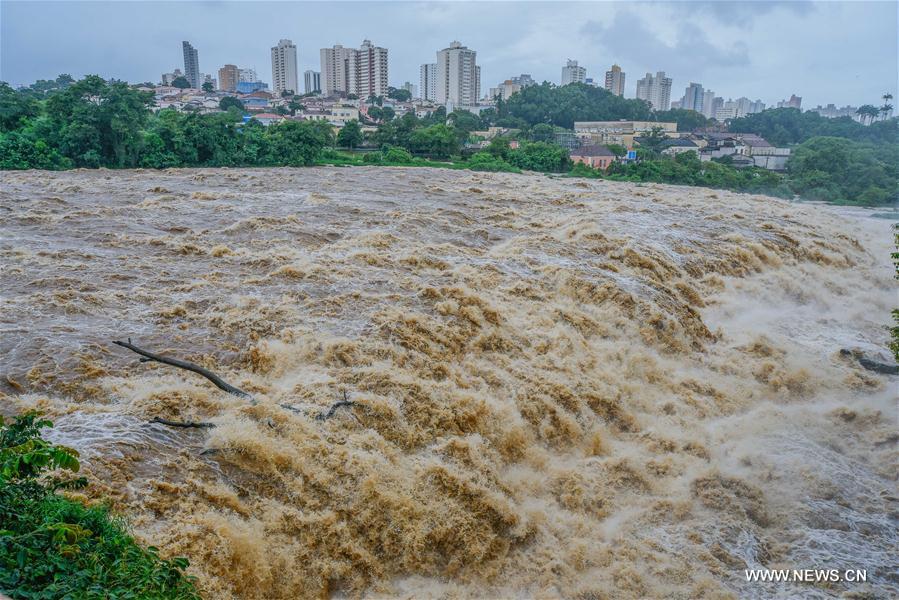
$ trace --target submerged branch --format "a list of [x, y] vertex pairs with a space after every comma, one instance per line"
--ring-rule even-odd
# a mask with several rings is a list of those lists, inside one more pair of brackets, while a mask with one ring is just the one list
[[255, 404], [253, 397], [249, 393], [229, 384], [213, 372], [205, 368], [190, 362], [171, 358], [149, 352], [132, 344], [129, 337], [128, 342], [118, 341], [113, 341], [113, 343], [141, 355], [141, 362], [156, 362], [193, 372], [201, 375], [213, 383], [216, 387], [233, 395], [241, 397], [249, 400]]
[[149, 422], [156, 423], [172, 427], [185, 428], [214, 428], [215, 426], [213, 423], [188, 421], [183, 422], [179, 421], [174, 421], [157, 417], [155, 417]]

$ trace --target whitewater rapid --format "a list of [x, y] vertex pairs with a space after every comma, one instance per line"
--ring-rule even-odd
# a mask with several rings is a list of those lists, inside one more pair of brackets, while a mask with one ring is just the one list
[[[837, 597], [848, 592], [883, 597], [897, 596], [897, 377], [868, 372], [841, 348], [889, 363], [887, 326], [897, 299], [890, 256], [893, 222], [863, 211], [698, 188], [430, 169], [370, 168], [4, 172], [0, 197], [0, 382], [4, 414], [39, 407], [57, 423], [53, 438], [79, 449], [92, 482], [89, 497], [107, 499], [131, 518], [140, 539], [191, 559], [191, 570], [209, 598], [378, 597], [576, 598]], [[223, 393], [195, 374], [143, 363], [109, 342], [129, 337], [142, 347], [201, 363], [254, 395], [258, 405]], [[758, 568], [867, 568], [866, 584], [748, 583], [743, 571]], [[209, 431], [177, 430], [146, 422], [153, 417], [213, 422]], [[315, 418], [345, 395], [356, 404], [325, 420]]]

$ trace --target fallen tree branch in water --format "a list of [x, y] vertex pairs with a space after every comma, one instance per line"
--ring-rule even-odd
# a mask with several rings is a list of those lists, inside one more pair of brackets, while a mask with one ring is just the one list
[[157, 417], [155, 417], [149, 422], [156, 423], [172, 427], [187, 428], [214, 428], [215, 426], [213, 423], [203, 422], [185, 421], [187, 422], [174, 421]]
[[348, 396], [346, 390], [343, 390], [343, 399], [333, 404], [326, 413], [322, 413], [315, 417], [318, 420], [325, 420], [331, 418], [340, 407], [350, 407], [355, 406], [355, 402], [348, 400]]
[[118, 341], [113, 341], [113, 343], [141, 355], [140, 362], [155, 362], [194, 372], [206, 378], [213, 383], [216, 387], [233, 395], [250, 400], [254, 404], [256, 403], [251, 394], [227, 383], [217, 375], [211, 371], [193, 363], [167, 357], [149, 352], [132, 344], [129, 337], [128, 342]]

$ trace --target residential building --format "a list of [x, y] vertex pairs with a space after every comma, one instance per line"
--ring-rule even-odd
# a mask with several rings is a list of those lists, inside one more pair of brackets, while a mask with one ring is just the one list
[[217, 79], [213, 77], [209, 74], [201, 74], [201, 86], [207, 84], [211, 84], [213, 90], [218, 89], [217, 83]]
[[593, 121], [589, 122], [574, 122], [574, 133], [583, 145], [598, 145], [617, 144], [622, 145], [629, 149], [633, 148], [634, 138], [649, 133], [656, 127], [661, 127], [664, 134], [669, 137], [677, 137], [677, 122], [629, 121]]
[[431, 101], [436, 101], [436, 75], [437, 63], [431, 63], [429, 64], [422, 64], [420, 68], [420, 83], [421, 99]]
[[191, 88], [200, 88], [202, 81], [200, 75], [198, 56], [198, 51], [187, 41], [183, 41], [182, 44], [184, 64], [184, 75], [190, 84]]
[[614, 162], [616, 158], [614, 153], [606, 147], [601, 145], [586, 145], [571, 150], [570, 157], [573, 163], [578, 164], [584, 164], [592, 168], [605, 170]]
[[637, 81], [636, 98], [648, 101], [653, 109], [659, 111], [667, 110], [670, 105], [670, 95], [672, 84], [672, 79], [667, 77], [664, 71], [658, 71], [654, 77], [651, 73], [646, 73], [645, 77]]
[[240, 69], [235, 65], [231, 64], [226, 64], [218, 71], [219, 89], [230, 92], [235, 92], [237, 89], [237, 85], [240, 80], [239, 77], [239, 73]]
[[386, 48], [374, 46], [370, 40], [364, 40], [356, 55], [356, 77], [357, 85], [356, 94], [363, 99], [373, 96], [379, 96], [386, 97], [388, 89], [388, 52]]
[[309, 70], [304, 71], [304, 90], [306, 94], [313, 93], [317, 93], [321, 92], [321, 73], [317, 71]]
[[476, 51], [463, 46], [459, 41], [453, 41], [449, 47], [437, 52], [436, 75], [436, 92], [435, 99], [437, 103], [447, 105], [447, 112], [456, 107], [466, 107], [476, 105], [480, 95], [480, 69], [476, 63]]
[[284, 116], [273, 113], [259, 113], [253, 115], [253, 119], [257, 120], [264, 126], [268, 126], [282, 122], [287, 119]]
[[712, 90], [704, 90], [703, 95], [702, 109], [700, 112], [707, 118], [714, 118], [714, 103], [715, 95]]
[[613, 64], [610, 70], [605, 73], [605, 81], [604, 85], [605, 89], [618, 96], [623, 96], [625, 84], [625, 74], [617, 64]]
[[726, 100], [720, 107], [716, 109], [715, 115], [715, 119], [719, 121], [724, 121], [735, 118], [737, 115], [737, 103], [731, 99]]
[[724, 106], [724, 100], [722, 97], [714, 96], [710, 104], [708, 118], [713, 118], [718, 119], [718, 113]]
[[530, 74], [522, 74], [515, 77], [510, 78], [513, 84], [520, 86], [522, 88], [534, 85], [536, 85], [536, 81], [532, 78]]
[[561, 82], [561, 86], [567, 85], [573, 83], [584, 83], [586, 78], [586, 69], [578, 65], [578, 61], [574, 60], [568, 59], [565, 67], [562, 68]]
[[353, 94], [363, 99], [373, 95], [386, 97], [388, 85], [388, 52], [386, 48], [374, 46], [369, 40], [364, 40], [360, 49], [345, 48], [341, 45], [336, 45], [331, 48], [325, 48], [320, 50], [322, 87], [323, 94], [328, 96]]
[[324, 48], [320, 50], [321, 65], [322, 91], [325, 96], [343, 95], [354, 94], [356, 89], [356, 49], [346, 48], [339, 44], [329, 48]]
[[705, 96], [703, 87], [701, 84], [691, 82], [685, 91], [680, 108], [688, 110], [692, 110], [701, 113], [703, 112], [703, 103]]
[[835, 104], [831, 103], [825, 106], [820, 105], [813, 109], [808, 109], [812, 112], [816, 112], [820, 115], [827, 118], [849, 117], [855, 120], [861, 121], [861, 116], [857, 114], [858, 107], [848, 105], [838, 109]]
[[252, 68], [242, 68], [238, 70], [238, 82], [249, 82], [254, 83], [259, 81], [256, 71]]
[[753, 114], [765, 111], [766, 106], [765, 103], [758, 99], [750, 104], [750, 113]]
[[521, 85], [514, 83], [512, 79], [508, 79], [496, 87], [490, 88], [489, 95], [489, 99], [493, 100], [498, 98], [504, 100], [508, 100], [511, 95], [521, 90]]
[[244, 94], [248, 94], [263, 90], [267, 90], [269, 86], [265, 83], [260, 81], [239, 81], [237, 85], [236, 92]]
[[777, 108], [792, 108], [801, 109], [801, 104], [802, 98], [792, 94], [789, 100], [783, 100], [777, 103]]
[[281, 39], [277, 46], [271, 48], [272, 77], [272, 88], [276, 94], [280, 94], [285, 91], [289, 91], [295, 93], [299, 92], [298, 70], [297, 63], [297, 48], [290, 39]]
[[415, 85], [408, 81], [407, 81], [402, 85], [401, 89], [405, 90], [409, 92], [411, 98], [418, 98], [418, 86]]
[[730, 155], [734, 167], [744, 167], [755, 166], [771, 170], [784, 170], [791, 152], [790, 148], [777, 148], [756, 134], [746, 133], [711, 133], [695, 134], [692, 139], [699, 147], [699, 159], [705, 161]]
[[183, 76], [181, 69], [175, 68], [173, 72], [167, 73], [163, 73], [161, 76], [161, 82], [163, 86], [172, 86], [174, 80], [178, 78]]

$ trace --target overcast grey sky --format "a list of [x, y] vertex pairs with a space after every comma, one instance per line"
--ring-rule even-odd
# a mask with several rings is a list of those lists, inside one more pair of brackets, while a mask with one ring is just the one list
[[689, 81], [698, 82], [725, 98], [745, 96], [771, 103], [797, 93], [806, 108], [822, 103], [851, 104], [876, 103], [886, 90], [897, 95], [899, 20], [896, 2], [578, 2], [209, 2], [53, 2], [0, 0], [0, 79], [15, 85], [67, 73], [77, 77], [90, 73], [132, 81], [158, 81], [161, 73], [182, 66], [181, 40], [189, 40], [198, 48], [201, 71], [214, 74], [225, 62], [255, 68], [263, 79], [270, 82], [270, 47], [287, 37], [298, 46], [300, 70], [319, 69], [319, 48], [339, 43], [356, 47], [366, 38], [390, 50], [390, 84], [418, 83], [419, 64], [435, 60], [435, 52], [456, 39], [477, 51], [484, 89], [520, 72], [557, 83], [566, 58], [576, 59], [587, 68], [587, 76], [602, 79], [605, 70], [615, 61], [628, 73], [626, 95], [633, 96], [636, 80], [648, 71], [665, 70], [674, 80], [672, 99], [680, 98]]

